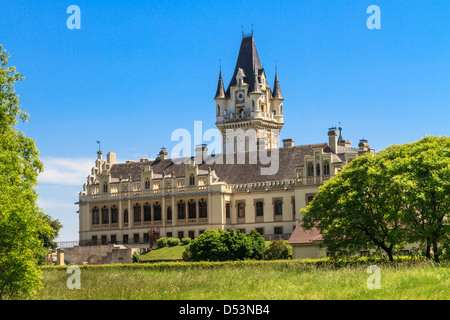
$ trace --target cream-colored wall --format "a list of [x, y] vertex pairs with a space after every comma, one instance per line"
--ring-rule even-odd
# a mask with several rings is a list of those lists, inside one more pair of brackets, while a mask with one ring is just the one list
[[324, 256], [324, 250], [319, 248], [317, 245], [299, 246], [294, 246], [296, 245], [292, 246], [292, 259], [306, 259], [304, 258], [313, 259], [318, 259]]

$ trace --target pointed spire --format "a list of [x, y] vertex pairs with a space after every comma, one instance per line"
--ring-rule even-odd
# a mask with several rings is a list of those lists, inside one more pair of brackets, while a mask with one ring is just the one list
[[277, 71], [276, 70], [275, 79], [272, 96], [273, 99], [284, 99], [282, 95], [279, 82], [278, 77]]
[[255, 68], [254, 70], [253, 83], [252, 89], [253, 88], [251, 92], [249, 93], [262, 93], [259, 83], [258, 78], [258, 73]]
[[215, 100], [217, 98], [225, 98], [225, 92], [224, 88], [223, 81], [221, 73], [221, 71], [220, 69], [219, 76], [218, 84], [215, 96]]

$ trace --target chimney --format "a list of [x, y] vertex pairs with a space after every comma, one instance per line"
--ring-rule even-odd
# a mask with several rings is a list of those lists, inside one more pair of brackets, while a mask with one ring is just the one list
[[116, 163], [116, 153], [114, 152], [109, 152], [107, 155], [107, 164], [108, 162], [111, 166], [112, 165]]
[[336, 127], [331, 127], [328, 132], [329, 142], [329, 146], [333, 153], [337, 153], [338, 139], [338, 131], [337, 133]]
[[162, 147], [160, 152], [159, 153], [159, 157], [162, 161], [163, 160], [167, 159], [168, 151], [167, 153], [166, 148]]
[[358, 145], [360, 151], [364, 151], [365, 152], [369, 151], [369, 145], [367, 140], [363, 139], [361, 139]]
[[283, 147], [293, 147], [294, 145], [294, 139], [284, 139], [282, 140], [283, 144]]
[[204, 158], [206, 158], [207, 154], [206, 155], [208, 148], [207, 150], [206, 144], [200, 144], [202, 145], [197, 145], [195, 149], [195, 157], [194, 162], [199, 165], [203, 163]]

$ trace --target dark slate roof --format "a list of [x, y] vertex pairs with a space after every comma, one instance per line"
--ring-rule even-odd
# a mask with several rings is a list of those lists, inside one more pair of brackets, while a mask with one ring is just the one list
[[[227, 164], [226, 155], [223, 155], [223, 164], [219, 164], [215, 163], [211, 164], [204, 163], [198, 166], [199, 170], [209, 170], [209, 168], [216, 173], [220, 181], [230, 184], [250, 183], [287, 180], [295, 179], [295, 167], [304, 165], [304, 155], [313, 155], [313, 149], [322, 148], [324, 152], [331, 152], [327, 143], [306, 145], [282, 148], [279, 149], [279, 168], [277, 173], [273, 175], [261, 175], [261, 167], [270, 167], [270, 164], [264, 166], [260, 163], [254, 164], [249, 164], [249, 154], [245, 151], [245, 164], [237, 164], [237, 158], [238, 154], [234, 154], [234, 164]], [[160, 160], [158, 159], [150, 162], [137, 162], [116, 164], [112, 165], [110, 172], [112, 178], [117, 178], [121, 177], [126, 180], [130, 174], [133, 181], [140, 181], [142, 172], [145, 165], [149, 165], [152, 167], [154, 174], [162, 174], [163, 170], [168, 175], [173, 173], [178, 177], [184, 177], [185, 173], [185, 164], [175, 164], [172, 159], [168, 159]]]
[[215, 98], [225, 98], [225, 94], [223, 82], [222, 76], [220, 70], [218, 84], [215, 96]]
[[247, 37], [243, 37], [240, 48], [234, 72], [231, 80], [226, 92], [226, 97], [230, 99], [230, 87], [236, 86], [236, 77], [239, 68], [242, 68], [245, 76], [244, 82], [249, 85], [249, 93], [254, 91], [253, 85], [255, 81], [254, 76], [255, 70], [259, 75], [260, 69], [262, 69], [258, 54], [256, 48], [253, 36], [249, 36]]
[[273, 89], [272, 98], [280, 99], [284, 99], [282, 95], [278, 78], [277, 72], [276, 71], [275, 78], [274, 87]]

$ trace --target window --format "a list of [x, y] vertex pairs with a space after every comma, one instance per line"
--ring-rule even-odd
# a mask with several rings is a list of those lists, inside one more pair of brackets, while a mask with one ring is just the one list
[[241, 233], [245, 233], [247, 231], [244, 229], [237, 229], [237, 232]]
[[315, 195], [309, 195], [311, 196], [307, 196], [307, 202], [306, 200], [307, 204], [306, 202], [307, 206], [312, 200], [313, 202], [314, 196]]
[[155, 202], [153, 207], [154, 211], [154, 220], [157, 221], [161, 221], [162, 218], [161, 213], [161, 204], [159, 202]]
[[264, 214], [264, 203], [262, 201], [258, 201], [255, 203], [256, 211], [256, 216], [258, 217], [262, 217]]
[[314, 176], [314, 168], [312, 163], [310, 162], [308, 165], [307, 171], [307, 175], [311, 177], [312, 176]]
[[144, 238], [143, 239], [144, 243], [149, 243], [149, 234], [148, 233], [144, 233]]
[[97, 245], [97, 236], [92, 236], [91, 241], [91, 242], [93, 245]]
[[150, 189], [150, 180], [147, 178], [145, 182], [145, 189], [148, 189], [146, 190]]
[[118, 243], [117, 242], [117, 240], [116, 235], [111, 235], [111, 239], [110, 242], [114, 244]]
[[126, 244], [128, 243], [128, 238], [130, 237], [126, 234], [124, 234], [123, 237], [123, 243]]
[[295, 204], [295, 197], [293, 197], [291, 198], [292, 210], [292, 219], [295, 220], [295, 215], [296, 211]]
[[199, 202], [199, 218], [207, 218], [207, 203], [205, 199], [203, 197]]
[[103, 192], [106, 193], [108, 192], [108, 186], [106, 182], [103, 184]]
[[226, 202], [225, 207], [226, 218], [230, 218], [231, 208], [230, 209], [231, 205], [230, 203], [227, 203]]
[[189, 180], [189, 185], [193, 186], [194, 184], [195, 186], [195, 178], [194, 174], [191, 174]]
[[191, 219], [196, 219], [196, 204], [195, 200], [191, 199], [188, 204], [188, 218]]
[[186, 205], [184, 201], [182, 200], [181, 199], [178, 203], [178, 219], [182, 219], [180, 220], [186, 219]]
[[95, 206], [92, 210], [92, 224], [94, 225], [98, 225], [99, 223], [99, 209], [96, 207]]
[[172, 232], [167, 232], [166, 235], [166, 237], [171, 238], [172, 236]]
[[321, 168], [319, 163], [317, 163], [316, 168], [316, 175], [319, 176], [320, 176], [320, 175], [321, 169], [320, 171]]
[[147, 202], [144, 206], [144, 221], [151, 221], [151, 207]]
[[282, 200], [279, 199], [274, 201], [274, 214], [277, 215], [282, 215]]
[[238, 218], [245, 218], [245, 203], [241, 202], [242, 203], [238, 203]]
[[180, 239], [184, 238], [184, 231], [179, 231], [178, 234], [178, 238]]
[[328, 162], [324, 162], [324, 168], [323, 166], [324, 171], [323, 174], [326, 175], [330, 175], [330, 164]]
[[200, 235], [204, 232], [206, 231], [204, 230], [199, 230], [199, 235]]
[[188, 231], [188, 237], [192, 239], [196, 238], [195, 237], [195, 232], [193, 231]]
[[257, 232], [261, 235], [265, 234], [264, 233], [264, 229], [262, 228], [257, 228], [255, 229], [256, 231]]
[[101, 238], [101, 243], [102, 245], [106, 245], [107, 243], [107, 236], [106, 235], [102, 235]]
[[127, 223], [128, 223], [128, 218], [129, 220], [128, 215], [128, 211], [126, 208], [124, 211], [124, 221], [122, 222]]
[[283, 227], [274, 227], [274, 234], [282, 234], [283, 232]]
[[140, 204], [135, 204], [134, 209], [134, 222], [141, 222], [141, 208]]
[[105, 205], [102, 209], [102, 224], [109, 224], [109, 211], [107, 207]]
[[111, 223], [113, 224], [117, 224], [119, 219], [118, 214], [118, 209], [114, 204], [111, 209]]
[[167, 220], [171, 221], [172, 219], [172, 207], [170, 206], [168, 207], [167, 208]]
[[140, 242], [139, 235], [140, 234], [137, 233], [133, 234], [133, 243], [137, 244], [138, 243]]

